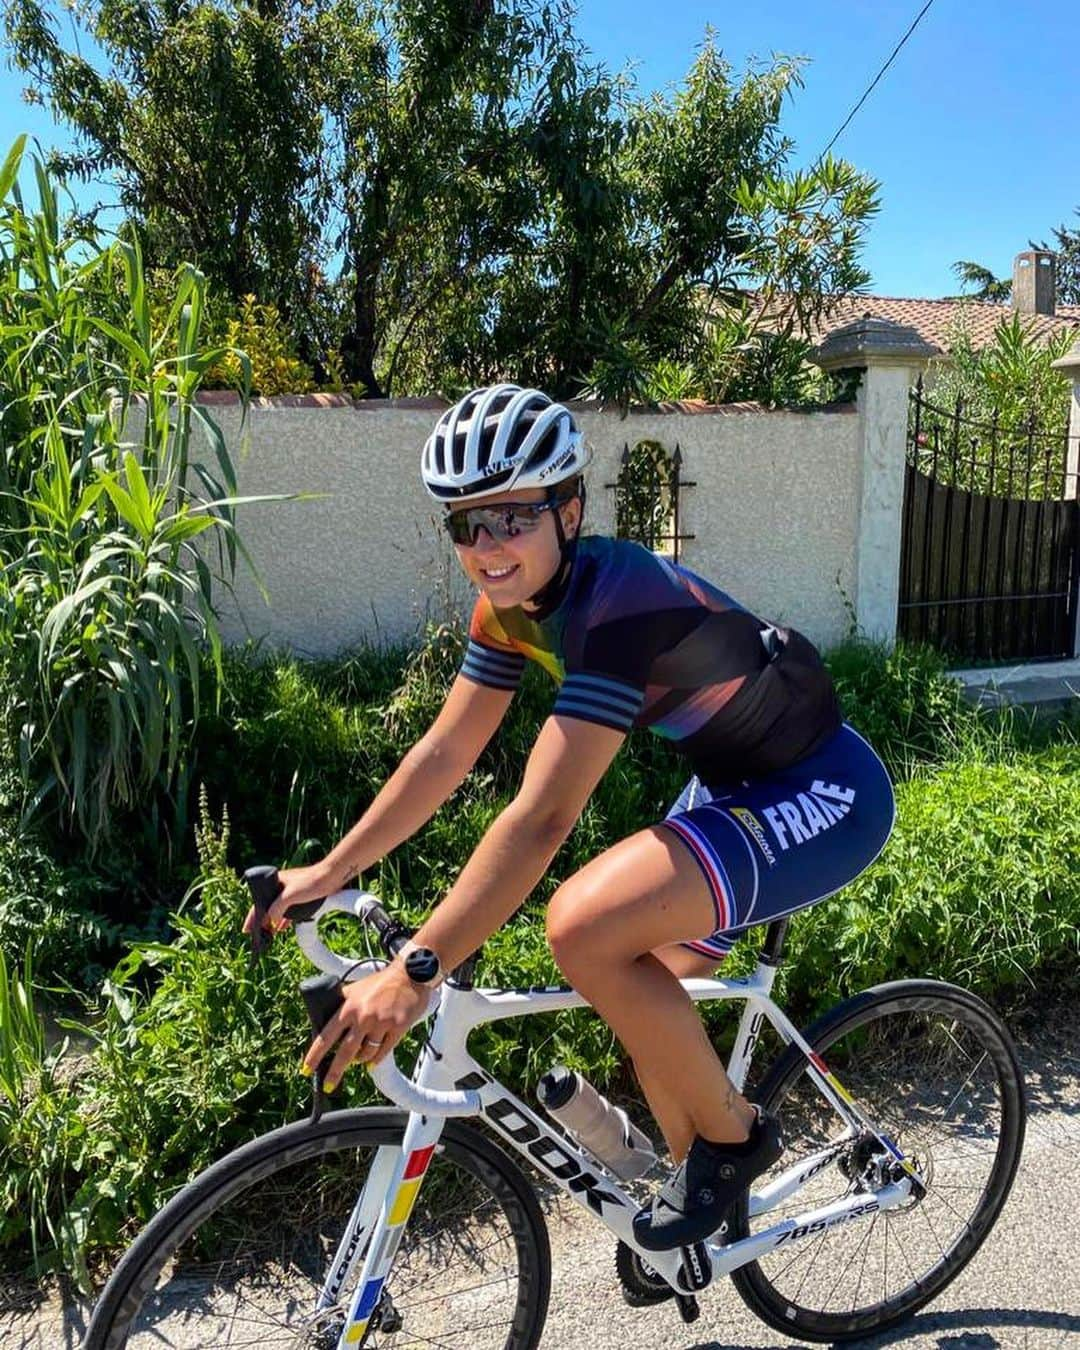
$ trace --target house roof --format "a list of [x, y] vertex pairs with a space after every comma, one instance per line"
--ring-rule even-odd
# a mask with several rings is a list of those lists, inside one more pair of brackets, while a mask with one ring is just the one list
[[[1015, 311], [1010, 306], [967, 299], [926, 299], [857, 295], [840, 298], [831, 305], [828, 314], [809, 336], [817, 344], [831, 331], [862, 318], [879, 318], [913, 328], [926, 341], [946, 351], [952, 344], [952, 336], [958, 325], [964, 324], [976, 349], [989, 344], [998, 325], [1012, 318]], [[1042, 341], [1066, 328], [1080, 338], [1080, 305], [1059, 305], [1054, 315], [1020, 315], [1036, 341]]]

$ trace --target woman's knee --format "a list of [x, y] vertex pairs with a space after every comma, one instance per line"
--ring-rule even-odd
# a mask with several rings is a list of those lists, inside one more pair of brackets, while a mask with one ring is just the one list
[[594, 959], [600, 940], [599, 925], [590, 910], [586, 888], [572, 879], [558, 888], [548, 905], [546, 920], [547, 938], [556, 962], [563, 973], [569, 976], [572, 968], [588, 965]]

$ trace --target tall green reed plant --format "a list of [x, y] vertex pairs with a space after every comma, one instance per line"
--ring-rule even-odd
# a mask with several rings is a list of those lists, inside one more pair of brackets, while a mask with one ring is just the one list
[[[57, 187], [35, 157], [39, 207], [27, 212], [17, 180], [26, 138], [19, 138], [0, 171], [0, 378], [3, 382], [4, 471], [0, 486], [0, 660], [5, 678], [4, 710], [17, 750], [30, 810], [49, 802], [93, 850], [106, 835], [115, 810], [164, 801], [174, 817], [183, 800], [183, 773], [200, 702], [200, 648], [209, 650], [217, 679], [221, 676], [221, 645], [213, 602], [214, 578], [231, 580], [243, 548], [236, 529], [236, 507], [262, 498], [237, 498], [234, 467], [220, 430], [195, 399], [204, 374], [230, 350], [205, 344], [206, 280], [194, 266], [180, 266], [165, 322], [155, 326], [138, 238], [106, 244], [91, 231], [66, 227], [58, 208]], [[243, 373], [246, 411], [251, 371], [242, 353], [234, 353]], [[217, 549], [196, 541], [213, 531]]]
[[21, 970], [11, 967], [0, 949], [0, 1249], [12, 1246], [29, 1249], [36, 1266], [41, 1267], [64, 1242], [67, 1196], [59, 1159], [67, 1156], [74, 1121], [70, 1091], [56, 1076], [65, 1045], [47, 1049], [44, 1027], [33, 1000], [34, 970], [29, 946]]

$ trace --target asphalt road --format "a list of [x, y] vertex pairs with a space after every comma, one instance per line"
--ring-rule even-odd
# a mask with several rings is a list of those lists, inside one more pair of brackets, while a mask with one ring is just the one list
[[[900, 1346], [926, 1350], [1080, 1350], [1080, 1012], [1059, 1008], [1052, 1017], [1017, 1031], [1031, 1100], [1026, 1146], [1015, 1186], [998, 1225], [967, 1270], [928, 1308], [895, 1332], [858, 1343], [862, 1347]], [[753, 1317], [726, 1281], [703, 1294], [701, 1319], [687, 1327], [671, 1303], [644, 1310], [627, 1308], [620, 1297], [609, 1236], [577, 1212], [558, 1206], [549, 1213], [554, 1259], [553, 1299], [541, 1350], [789, 1350], [797, 1344], [776, 1334]], [[77, 1350], [86, 1324], [87, 1306], [78, 1299], [65, 1300], [57, 1289], [40, 1290], [0, 1287], [0, 1346], [5, 1350]]]

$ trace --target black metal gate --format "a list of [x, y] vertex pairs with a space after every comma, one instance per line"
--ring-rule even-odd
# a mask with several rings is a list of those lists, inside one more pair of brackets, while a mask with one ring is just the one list
[[949, 413], [926, 400], [921, 379], [912, 394], [904, 495], [898, 633], [904, 638], [932, 643], [955, 660], [985, 661], [1026, 660], [1072, 656], [1080, 579], [1080, 511], [1076, 458], [1070, 463], [1068, 436], [1040, 434], [1032, 423], [1018, 431], [965, 419], [961, 402]]
[[617, 482], [604, 485], [615, 492], [616, 537], [636, 540], [655, 552], [670, 552], [674, 562], [679, 562], [681, 543], [696, 536], [682, 532], [680, 516], [681, 490], [697, 486], [695, 482], [681, 479], [682, 455], [678, 442], [672, 455], [659, 440], [641, 440], [632, 448], [624, 443]]

